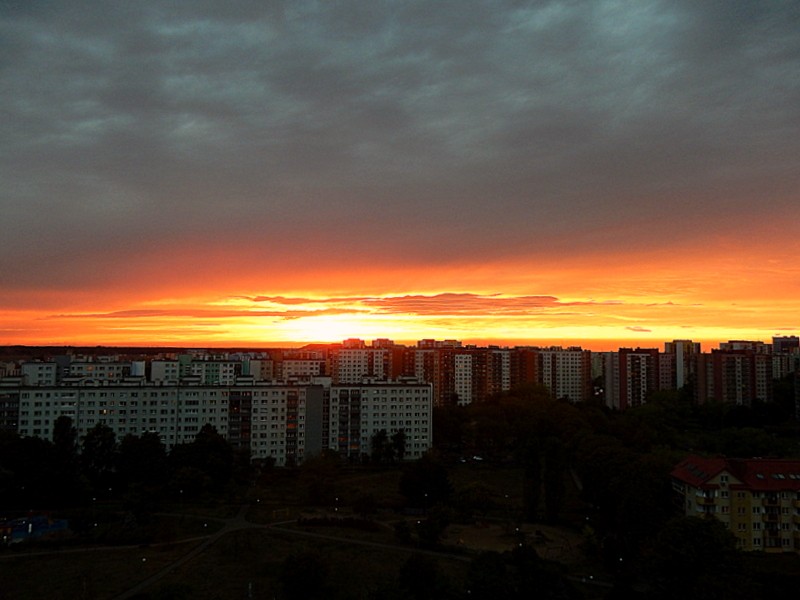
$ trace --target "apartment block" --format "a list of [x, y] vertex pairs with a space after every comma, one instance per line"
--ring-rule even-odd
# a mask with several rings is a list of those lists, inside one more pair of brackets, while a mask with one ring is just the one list
[[55, 385], [58, 379], [59, 372], [58, 365], [54, 362], [45, 362], [37, 361], [35, 362], [25, 362], [20, 365], [20, 371], [25, 385], [37, 386], [42, 385]]
[[587, 401], [592, 396], [591, 357], [591, 352], [577, 347], [564, 348], [554, 347], [549, 349], [536, 351], [539, 357], [538, 374], [540, 383], [547, 387], [555, 398], [566, 399], [575, 402]]
[[607, 406], [620, 410], [643, 405], [649, 393], [660, 390], [663, 380], [660, 368], [659, 353], [658, 349], [626, 348], [620, 348], [618, 352], [608, 353], [605, 367], [605, 400]]
[[773, 552], [800, 551], [800, 460], [703, 458], [698, 456], [690, 456], [679, 464], [671, 473], [673, 488], [685, 516], [698, 516], [718, 519], [733, 533], [741, 550]]
[[724, 344], [725, 348], [702, 354], [697, 357], [695, 396], [698, 403], [715, 402], [749, 406], [756, 400], [764, 402], [772, 401], [773, 357], [759, 348], [738, 347], [732, 350], [730, 344]]
[[690, 340], [674, 340], [671, 342], [665, 342], [665, 348], [664, 355], [671, 357], [675, 366], [671, 370], [674, 374], [674, 378], [671, 377], [672, 389], [681, 389], [693, 379], [695, 373], [696, 363], [696, 358], [701, 352], [701, 345]]
[[306, 384], [289, 384], [262, 382], [252, 385], [171, 385], [119, 383], [0, 388], [0, 428], [17, 432], [21, 435], [51, 439], [56, 420], [63, 415], [70, 418], [81, 437], [99, 422], [114, 430], [118, 440], [128, 434], [157, 433], [168, 447], [191, 442], [205, 424], [210, 424], [236, 448], [250, 448], [252, 458], [272, 458], [278, 466], [298, 464], [309, 456], [330, 448], [353, 460], [369, 455], [371, 437], [382, 428], [391, 434], [403, 429], [407, 437], [407, 458], [418, 458], [431, 447], [432, 439], [432, 389], [430, 385], [408, 382], [390, 382], [352, 386], [330, 386], [330, 378], [318, 378]]
[[432, 445], [432, 386], [428, 384], [387, 383], [352, 386], [332, 386], [330, 396], [327, 447], [337, 450], [341, 456], [353, 460], [369, 454], [372, 436], [381, 430], [386, 430], [390, 436], [402, 429], [406, 436], [406, 459], [420, 458]]

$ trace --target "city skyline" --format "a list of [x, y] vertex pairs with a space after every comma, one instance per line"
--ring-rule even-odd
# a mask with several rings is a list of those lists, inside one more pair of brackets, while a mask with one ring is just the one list
[[155, 1], [128, 4], [58, 2], [48, 4], [7, 2], [0, 6], [3, 84], [0, 88], [0, 210], [0, 345], [88, 345], [259, 346], [386, 337], [400, 341], [453, 338], [476, 343], [580, 345], [597, 351], [688, 338], [708, 346], [729, 339], [765, 340], [799, 331], [800, 135], [800, 6], [796, 3], [596, 2], [587, 7], [564, 2], [388, 3], [195, 4], [178, 7]]

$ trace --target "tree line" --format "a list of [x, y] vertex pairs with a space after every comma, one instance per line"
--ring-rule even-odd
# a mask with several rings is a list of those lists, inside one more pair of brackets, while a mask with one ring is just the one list
[[211, 425], [205, 425], [191, 443], [174, 445], [169, 452], [157, 433], [128, 434], [118, 440], [112, 428], [99, 422], [80, 439], [70, 418], [63, 416], [55, 421], [52, 441], [34, 437], [20, 437], [15, 434], [0, 434], [0, 509], [6, 512], [33, 509], [47, 509], [85, 505], [98, 499], [118, 498], [126, 495], [157, 499], [173, 497], [193, 498], [204, 492], [220, 492], [235, 474], [237, 467], [249, 463], [249, 456], [240, 456]]

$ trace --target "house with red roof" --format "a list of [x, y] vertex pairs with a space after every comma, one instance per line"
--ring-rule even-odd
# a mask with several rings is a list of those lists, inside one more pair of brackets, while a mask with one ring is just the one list
[[671, 471], [672, 484], [682, 511], [687, 516], [700, 516], [719, 519], [734, 535], [740, 548], [747, 551], [785, 552], [800, 552], [800, 460], [755, 458], [747, 459], [689, 456]]

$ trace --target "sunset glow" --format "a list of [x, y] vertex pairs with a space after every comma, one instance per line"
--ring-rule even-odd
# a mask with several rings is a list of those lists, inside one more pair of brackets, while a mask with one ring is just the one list
[[[167, 298], [141, 299], [109, 298], [110, 310], [100, 302], [83, 304], [61, 314], [49, 309], [6, 310], [3, 316], [5, 343], [60, 344], [205, 345], [209, 346], [298, 344], [306, 342], [336, 342], [353, 336], [369, 340], [383, 337], [408, 342], [429, 338], [504, 344], [581, 344], [588, 348], [602, 349], [626, 345], [660, 345], [664, 340], [683, 339], [711, 342], [729, 339], [765, 339], [799, 329], [796, 299], [800, 274], [792, 261], [769, 260], [770, 268], [758, 271], [709, 257], [702, 261], [707, 271], [667, 267], [655, 260], [634, 269], [629, 265], [582, 270], [561, 265], [550, 273], [531, 265], [527, 272], [538, 273], [537, 284], [525, 289], [517, 279], [518, 261], [503, 269], [495, 265], [493, 281], [473, 281], [477, 291], [458, 289], [451, 291], [432, 288], [435, 280], [456, 285], [457, 273], [420, 271], [418, 282], [428, 288], [415, 292], [357, 295], [357, 287], [367, 280], [367, 273], [360, 273], [351, 290], [326, 297], [318, 290], [235, 289], [230, 295], [181, 297], [177, 289]], [[383, 275], [379, 271], [366, 287], [379, 287]], [[338, 287], [349, 283], [343, 278], [336, 278]]]

